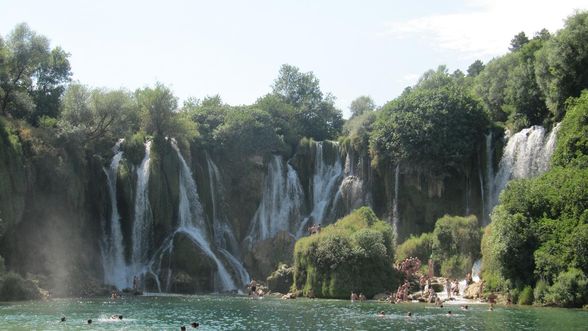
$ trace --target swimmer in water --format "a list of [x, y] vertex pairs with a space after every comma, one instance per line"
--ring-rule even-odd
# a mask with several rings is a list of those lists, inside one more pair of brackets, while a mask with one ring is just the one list
[[66, 321], [66, 317], [64, 315], [62, 318], [61, 316], [60, 322], [65, 322]]
[[88, 319], [87, 322], [87, 324], [92, 324], [92, 319]]
[[378, 314], [379, 317], [384, 317], [385, 316], [384, 311], [380, 311]]
[[180, 329], [182, 331], [186, 331], [186, 327], [185, 326], [181, 326]]
[[198, 328], [199, 327], [199, 323], [193, 322], [191, 324], [192, 329], [193, 328]]
[[453, 316], [451, 311], [448, 311], [447, 316]]
[[412, 316], [412, 312], [408, 312], [406, 316], [406, 317], [411, 318]]
[[468, 305], [463, 305], [465, 306], [461, 306], [460, 309], [463, 310], [468, 310], [469, 309]]

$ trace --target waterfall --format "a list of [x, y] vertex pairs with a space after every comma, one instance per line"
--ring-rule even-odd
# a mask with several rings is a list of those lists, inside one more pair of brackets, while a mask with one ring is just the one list
[[115, 286], [119, 289], [129, 287], [126, 271], [126, 265], [124, 257], [124, 253], [123, 238], [117, 204], [116, 188], [118, 168], [120, 160], [122, 159], [123, 153], [120, 149], [123, 139], [120, 139], [113, 148], [114, 155], [110, 164], [109, 169], [104, 169], [107, 179], [108, 191], [110, 199], [111, 213], [109, 226], [105, 228], [102, 246], [101, 245], [104, 275], [104, 283]]
[[489, 222], [489, 215], [491, 211], [491, 200], [493, 195], [494, 171], [493, 155], [492, 144], [493, 136], [492, 132], [485, 135], [485, 185], [481, 185], [482, 209], [482, 224], [486, 226]]
[[392, 223], [394, 234], [394, 239], [396, 242], [398, 241], [399, 211], [398, 212], [399, 186], [400, 164], [397, 164], [395, 170], [395, 181], [394, 188], [395, 186], [393, 203], [392, 218]]
[[224, 192], [224, 188], [222, 184], [220, 173], [217, 166], [206, 152], [206, 158], [209, 180], [209, 189], [211, 197], [213, 228], [213, 233], [216, 246], [219, 247], [219, 252], [222, 254], [239, 277], [241, 285], [245, 286], [250, 280], [249, 275], [241, 262], [233, 255], [239, 253], [239, 248], [232, 228], [218, 204], [220, 199], [217, 198], [222, 197]]
[[281, 156], [274, 155], [268, 165], [268, 172], [264, 180], [264, 188], [261, 202], [254, 215], [246, 242], [251, 246], [254, 242], [272, 237], [281, 231], [289, 231], [291, 234], [298, 226], [303, 198], [303, 191], [297, 173], [290, 165], [286, 163], [287, 170], [284, 171], [284, 162]]
[[341, 210], [343, 214], [347, 214], [356, 209], [362, 206], [369, 205], [369, 198], [365, 193], [365, 183], [361, 176], [356, 170], [356, 166], [353, 160], [353, 152], [351, 149], [347, 154], [345, 160], [344, 177], [340, 184], [335, 197], [333, 207], [336, 213], [335, 218], [341, 215]]
[[145, 155], [137, 171], [137, 179], [135, 196], [134, 219], [132, 233], [132, 275], [129, 275], [131, 279], [134, 275], [142, 273], [142, 269], [147, 261], [147, 257], [150, 240], [151, 224], [151, 212], [148, 193], [148, 186], [150, 167], [151, 141], [145, 142]]
[[475, 282], [479, 282], [480, 278], [480, 276], [482, 261], [483, 260], [479, 259], [475, 261], [472, 267], [471, 273], [472, 277], [472, 278]]
[[342, 177], [343, 173], [343, 167], [338, 152], [334, 164], [329, 164], [324, 158], [324, 142], [315, 142], [316, 151], [315, 154], [314, 174], [312, 182], [313, 208], [309, 218], [316, 224], [323, 224], [326, 220], [328, 208], [332, 205], [338, 189], [338, 184]]
[[499, 169], [494, 180], [493, 184], [490, 204], [488, 209], [489, 213], [493, 207], [498, 203], [498, 198], [500, 193], [506, 186], [509, 180], [513, 179], [528, 178], [536, 176], [548, 170], [551, 157], [555, 148], [556, 135], [559, 128], [559, 124], [557, 124], [550, 133], [547, 139], [545, 139], [545, 129], [539, 125], [524, 129], [509, 138], [499, 165]]
[[191, 171], [176, 144], [172, 142], [172, 146], [176, 152], [180, 162], [179, 195], [179, 227], [175, 233], [183, 233], [208, 256], [213, 260], [217, 267], [217, 273], [220, 283], [220, 291], [226, 291], [235, 290], [237, 288], [226, 268], [213, 251], [206, 235], [206, 227], [204, 215], [198, 194], [196, 184], [192, 176]]

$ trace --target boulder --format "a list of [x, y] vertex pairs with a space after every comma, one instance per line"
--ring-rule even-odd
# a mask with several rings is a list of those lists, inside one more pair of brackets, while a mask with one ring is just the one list
[[288, 265], [284, 264], [280, 264], [278, 268], [267, 278], [267, 284], [270, 291], [275, 292], [287, 293], [290, 289], [293, 282], [293, 267], [289, 267]]
[[291, 263], [295, 244], [295, 238], [286, 231], [282, 231], [272, 238], [257, 242], [246, 256], [244, 261], [247, 268], [255, 279], [264, 279], [272, 273], [280, 263]]

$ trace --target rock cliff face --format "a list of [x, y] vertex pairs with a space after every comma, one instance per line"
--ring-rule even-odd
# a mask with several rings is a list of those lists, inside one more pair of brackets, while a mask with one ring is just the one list
[[[281, 263], [291, 264], [294, 243], [313, 226], [330, 224], [361, 206], [371, 206], [378, 216], [394, 226], [398, 243], [410, 235], [432, 230], [436, 220], [445, 214], [474, 215], [484, 221], [490, 209], [489, 201], [502, 150], [502, 138], [497, 134], [488, 136], [486, 143], [480, 141], [477, 155], [441, 174], [410, 164], [390, 164], [374, 168], [369, 154], [335, 142], [302, 140], [290, 156], [269, 150], [231, 151], [166, 139], [154, 140], [140, 154], [121, 144], [122, 155], [114, 170], [116, 177], [115, 186], [110, 194], [107, 173], [114, 155], [106, 144], [94, 147], [102, 152], [89, 152], [77, 146], [64, 145], [58, 148], [34, 139], [39, 133], [2, 127], [0, 131], [0, 214], [1, 254], [10, 270], [37, 275], [45, 281], [44, 286], [65, 295], [78, 293], [86, 281], [97, 280], [119, 287], [131, 287], [134, 276], [140, 276], [146, 289], [186, 293], [239, 290], [252, 276], [263, 280]], [[113, 243], [110, 233], [115, 226], [119, 227], [120, 243]], [[104, 275], [112, 274], [113, 265], [120, 276], [116, 282]], [[121, 256], [122, 262], [109, 264], [111, 256]]]

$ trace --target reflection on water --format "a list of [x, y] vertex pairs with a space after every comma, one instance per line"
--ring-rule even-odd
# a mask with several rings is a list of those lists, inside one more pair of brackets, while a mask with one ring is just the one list
[[[253, 300], [246, 297], [208, 296], [153, 296], [124, 298], [116, 301], [105, 299], [59, 299], [46, 302], [25, 302], [0, 304], [0, 330], [92, 330], [178, 330], [181, 325], [189, 326], [190, 322], [198, 322], [201, 326], [199, 330], [403, 330], [447, 329], [472, 330], [489, 329], [512, 330], [584, 330], [588, 322], [588, 311], [545, 308], [498, 307], [491, 313], [486, 304], [470, 305], [469, 311], [461, 311], [457, 305], [446, 305], [443, 309], [423, 304], [404, 304], [394, 305], [376, 302], [355, 303], [339, 300], [318, 300], [300, 299], [288, 301], [270, 298]], [[123, 320], [111, 320], [110, 315], [124, 315]], [[59, 322], [61, 316], [66, 316], [66, 323]], [[384, 311], [385, 317], [377, 316], [378, 311]], [[454, 313], [452, 317], [446, 316], [448, 309]], [[413, 318], [405, 317], [409, 311], [413, 313]], [[91, 326], [87, 325], [88, 318], [94, 320]]]

